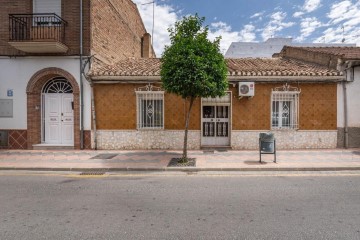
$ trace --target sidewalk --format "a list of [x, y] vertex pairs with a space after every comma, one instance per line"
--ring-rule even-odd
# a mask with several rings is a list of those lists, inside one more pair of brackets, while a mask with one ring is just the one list
[[88, 170], [107, 171], [215, 171], [325, 171], [348, 170], [360, 170], [360, 149], [332, 149], [320, 150], [281, 150], [277, 152], [277, 163], [273, 162], [274, 155], [262, 155], [262, 163], [259, 163], [259, 151], [218, 151], [212, 152], [200, 151], [189, 151], [188, 156], [192, 158], [196, 158], [196, 167], [166, 167], [171, 159], [181, 157], [182, 151], [147, 150], [129, 151], [114, 150], [110, 151], [100, 150], [96, 151], [82, 150], [68, 150], [64, 151], [60, 150], [0, 150], [0, 170], [37, 170], [60, 171], [84, 171]]

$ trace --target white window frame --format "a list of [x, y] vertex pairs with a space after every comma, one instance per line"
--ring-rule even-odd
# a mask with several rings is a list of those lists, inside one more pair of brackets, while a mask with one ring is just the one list
[[[295, 130], [299, 129], [299, 96], [301, 91], [294, 87], [290, 87], [287, 83], [282, 87], [276, 88], [272, 90], [271, 99], [271, 110], [270, 114], [271, 128], [273, 130]], [[276, 121], [273, 120], [276, 119]]]
[[[147, 86], [139, 88], [135, 91], [136, 95], [136, 101], [137, 123], [137, 130], [154, 130], [158, 129], [159, 130], [164, 129], [164, 91], [157, 87], [151, 85], [147, 85]], [[146, 106], [147, 110], [144, 110]]]

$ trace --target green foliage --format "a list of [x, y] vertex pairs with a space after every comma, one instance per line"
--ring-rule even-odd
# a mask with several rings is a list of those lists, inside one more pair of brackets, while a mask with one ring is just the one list
[[164, 89], [169, 92], [182, 96], [182, 98], [210, 97], [222, 96], [228, 87], [228, 83], [226, 78], [227, 72], [226, 64], [224, 58], [219, 49], [220, 37], [213, 42], [207, 39], [208, 31], [208, 27], [202, 27], [205, 18], [201, 18], [196, 15], [194, 16], [184, 17], [182, 20], [176, 23], [174, 28], [169, 28], [171, 42], [171, 46], [166, 46], [161, 60], [162, 64], [161, 71], [161, 76]]

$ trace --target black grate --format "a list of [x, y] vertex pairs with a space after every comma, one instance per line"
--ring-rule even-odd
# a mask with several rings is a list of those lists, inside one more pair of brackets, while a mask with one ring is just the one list
[[103, 171], [86, 171], [88, 172], [83, 172], [79, 174], [82, 175], [91, 175], [89, 176], [96, 175], [103, 175], [106, 173]]
[[111, 159], [118, 155], [119, 154], [99, 154], [95, 156], [89, 159]]

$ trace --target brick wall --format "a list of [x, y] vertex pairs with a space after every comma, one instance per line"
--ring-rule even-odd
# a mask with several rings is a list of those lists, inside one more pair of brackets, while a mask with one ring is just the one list
[[[64, 54], [29, 54], [19, 51], [12, 47], [7, 43], [9, 39], [9, 14], [32, 14], [32, 0], [1, 0], [0, 17], [0, 55], [71, 55], [79, 55], [79, 43], [80, 15], [79, 11], [80, 5], [79, 1], [69, 0], [62, 0], [62, 17], [68, 24], [65, 30], [65, 43], [69, 48], [68, 52]], [[83, 33], [83, 42], [84, 54], [88, 55], [90, 51], [90, 0], [83, 0], [83, 26], [84, 24]]]
[[288, 58], [292, 58], [305, 61], [314, 63], [326, 66], [330, 68], [336, 69], [337, 67], [338, 61], [338, 57], [328, 54], [324, 53], [314, 52], [304, 50], [297, 48], [289, 47], [285, 47], [280, 54], [280, 56]]
[[142, 38], [146, 32], [146, 30], [136, 6], [131, 0], [93, 0], [91, 3], [91, 51], [95, 56], [108, 63], [112, 63], [124, 58], [133, 57], [140, 58], [142, 55]]

